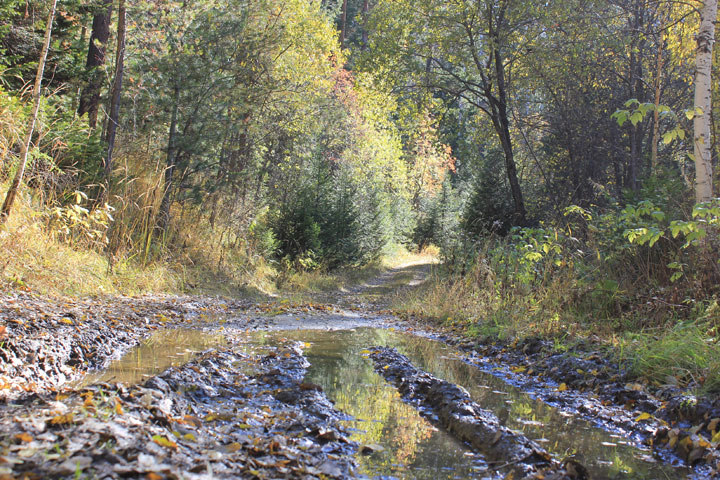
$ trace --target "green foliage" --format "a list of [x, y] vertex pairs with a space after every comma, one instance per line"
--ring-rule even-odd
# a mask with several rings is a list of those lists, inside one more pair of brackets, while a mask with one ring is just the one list
[[485, 158], [485, 162], [476, 178], [471, 197], [465, 207], [462, 226], [466, 232], [472, 236], [478, 237], [490, 234], [506, 235], [512, 226], [513, 206], [506, 180], [502, 172], [502, 159], [499, 152], [494, 152]]
[[337, 268], [344, 265], [365, 263], [377, 257], [386, 244], [388, 239], [384, 230], [383, 215], [380, 204], [371, 197], [367, 197], [346, 173], [336, 172], [323, 177], [323, 182], [305, 186], [293, 195], [293, 199], [285, 202], [271, 213], [269, 224], [278, 243], [277, 255], [289, 266], [309, 270], [321, 267]]
[[97, 207], [83, 205], [88, 203], [88, 196], [83, 192], [75, 191], [71, 202], [66, 206], [58, 206], [43, 213], [48, 228], [58, 239], [80, 249], [89, 249], [101, 251], [106, 247], [109, 241], [107, 234], [110, 225], [114, 220], [112, 213], [115, 209], [107, 204]]

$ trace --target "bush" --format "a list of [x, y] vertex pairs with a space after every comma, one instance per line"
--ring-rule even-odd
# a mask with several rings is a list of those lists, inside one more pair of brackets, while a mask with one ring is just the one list
[[377, 192], [370, 189], [363, 189], [354, 182], [352, 178], [342, 172], [334, 172], [330, 180], [322, 184], [306, 185], [288, 201], [273, 208], [268, 223], [277, 241], [277, 256], [292, 268], [310, 270], [321, 267], [336, 268], [345, 265], [365, 263], [377, 257], [392, 236]]

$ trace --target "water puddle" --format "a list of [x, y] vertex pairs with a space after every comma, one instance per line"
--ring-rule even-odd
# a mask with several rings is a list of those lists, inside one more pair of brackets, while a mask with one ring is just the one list
[[182, 365], [190, 361], [196, 353], [215, 347], [226, 345], [225, 335], [217, 334], [211, 334], [194, 329], [159, 330], [139, 345], [131, 349], [121, 358], [112, 362], [107, 369], [92, 372], [70, 386], [77, 388], [99, 382], [113, 382], [133, 384], [142, 382], [150, 376], [157, 374], [172, 366]]
[[284, 339], [308, 342], [309, 346], [303, 350], [311, 365], [306, 376], [306, 381], [321, 385], [326, 393], [335, 403], [337, 409], [354, 417], [344, 423], [352, 432], [351, 438], [372, 453], [358, 456], [359, 473], [375, 478], [420, 479], [459, 479], [483, 477], [488, 468], [482, 457], [473, 453], [446, 433], [435, 428], [412, 407], [404, 402], [395, 388], [387, 384], [383, 378], [375, 372], [371, 361], [359, 353], [368, 346], [367, 341], [373, 337], [377, 344], [385, 334], [389, 334], [388, 339], [393, 337], [392, 332], [382, 329], [361, 329], [357, 331], [290, 331], [256, 334], [262, 343], [272, 343]]
[[500, 415], [509, 413], [507, 425], [539, 442], [559, 459], [578, 452], [594, 478], [685, 478], [691, 471], [656, 463], [649, 449], [633, 444], [631, 440], [595, 427], [585, 420], [566, 414], [532, 397], [498, 378], [462, 361], [453, 349], [438, 341], [385, 329], [362, 328], [349, 331], [320, 331], [306, 330], [263, 333], [256, 334], [262, 343], [286, 339], [296, 340], [308, 343], [305, 354], [312, 365], [307, 373], [307, 381], [319, 384], [340, 410], [354, 417], [347, 425], [354, 429], [353, 439], [361, 444], [380, 445], [385, 450], [359, 459], [362, 473], [372, 477], [389, 476], [393, 478], [438, 479], [484, 477], [480, 472], [487, 467], [480, 457], [474, 456], [443, 432], [438, 431], [401, 400], [396, 390], [373, 371], [372, 361], [361, 354], [363, 350], [375, 345], [391, 346], [409, 357], [414, 364], [438, 377], [465, 387], [476, 402]]
[[[650, 450], [634, 444], [631, 439], [594, 427], [588, 422], [557, 410], [515, 387], [463, 361], [454, 349], [438, 341], [381, 328], [359, 328], [354, 330], [289, 330], [269, 332], [247, 332], [247, 348], [264, 350], [289, 340], [305, 342], [304, 352], [310, 363], [305, 381], [320, 385], [339, 410], [349, 415], [346, 425], [366, 454], [358, 455], [359, 473], [373, 478], [432, 479], [492, 478], [494, 474], [480, 455], [474, 453], [420, 416], [414, 408], [404, 403], [396, 390], [374, 371], [372, 362], [362, 351], [376, 345], [395, 347], [410, 358], [414, 364], [436, 376], [465, 387], [477, 403], [501, 416], [508, 415], [507, 425], [540, 443], [559, 459], [578, 452], [594, 478], [685, 478], [692, 471], [655, 462]], [[173, 365], [185, 364], [196, 352], [226, 344], [225, 337], [187, 328], [158, 332], [105, 370], [83, 378], [81, 385], [102, 381], [136, 383]]]

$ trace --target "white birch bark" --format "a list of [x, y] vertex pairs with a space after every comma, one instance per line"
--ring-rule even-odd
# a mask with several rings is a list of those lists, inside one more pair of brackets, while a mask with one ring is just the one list
[[20, 158], [20, 163], [12, 184], [8, 191], [4, 202], [0, 211], [0, 226], [6, 221], [9, 215], [26, 168], [29, 149], [38, 115], [41, 97], [41, 88], [45, 65], [51, 39], [52, 27], [56, 9], [57, 0], [52, 0], [51, 6], [47, 22], [43, 46], [41, 52], [33, 90], [34, 106], [30, 124], [23, 143], [21, 147]]
[[715, 34], [715, 24], [717, 17], [717, 0], [706, 0], [701, 10], [701, 22], [697, 37], [695, 85], [694, 105], [695, 109], [694, 124], [694, 158], [696, 169], [695, 186], [696, 202], [698, 203], [710, 200], [713, 194], [711, 152], [711, 82], [712, 56]]

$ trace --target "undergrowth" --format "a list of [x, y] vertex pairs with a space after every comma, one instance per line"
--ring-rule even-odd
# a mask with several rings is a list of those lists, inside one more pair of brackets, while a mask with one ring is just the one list
[[561, 350], [577, 339], [589, 339], [605, 348], [636, 377], [658, 385], [674, 384], [709, 392], [720, 391], [720, 356], [718, 299], [717, 228], [720, 209], [718, 201], [698, 206], [683, 220], [673, 220], [660, 206], [644, 202], [599, 214], [580, 209], [582, 217], [563, 226], [514, 229], [507, 237], [487, 237], [468, 248], [465, 242], [455, 247], [464, 251], [444, 252], [449, 261], [420, 288], [407, 293], [396, 302], [395, 309], [459, 329], [466, 335], [505, 339], [542, 336], [553, 340]]

